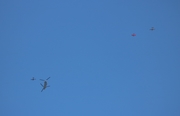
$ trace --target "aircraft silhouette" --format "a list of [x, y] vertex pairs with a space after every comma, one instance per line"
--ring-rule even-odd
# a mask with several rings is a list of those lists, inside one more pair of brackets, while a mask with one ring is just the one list
[[36, 80], [33, 76], [31, 80], [33, 81]]
[[152, 31], [155, 30], [153, 26], [150, 30]]
[[51, 87], [49, 86], [47, 86], [47, 80], [51, 77], [49, 77], [45, 80], [41, 79], [39, 80], [44, 81], [44, 85], [40, 83], [43, 88], [42, 88], [41, 92], [47, 88], [47, 87]]
[[133, 37], [137, 35], [134, 33], [130, 35], [134, 36]]

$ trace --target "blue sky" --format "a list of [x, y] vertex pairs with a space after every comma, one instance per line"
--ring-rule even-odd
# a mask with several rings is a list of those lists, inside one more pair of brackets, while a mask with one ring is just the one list
[[[179, 33], [180, 29], [180, 1], [176, 0], [153, 0], [149, 1], [139, 0], [93, 0], [89, 1], [81, 0], [33, 0], [29, 1], [25, 0], [8, 0], [0, 2], [0, 12], [1, 16], [0, 23], [0, 41], [1, 64], [0, 68], [1, 72], [0, 92], [0, 115], [3, 116], [36, 116], [40, 115], [47, 116], [140, 116], [180, 116], [180, 64], [179, 60], [180, 56], [180, 37]], [[48, 81], [49, 88], [41, 92], [40, 79], [45, 79], [51, 77]], [[154, 31], [149, 30], [152, 26], [156, 27]], [[130, 36], [132, 33], [136, 33], [135, 37]], [[33, 77], [37, 79], [34, 81], [29, 80]]]

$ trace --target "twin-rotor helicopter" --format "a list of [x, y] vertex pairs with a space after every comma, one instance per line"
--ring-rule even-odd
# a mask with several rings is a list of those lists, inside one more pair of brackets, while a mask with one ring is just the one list
[[[51, 78], [49, 77], [45, 80], [41, 79], [39, 80], [44, 81], [44, 84], [40, 84], [42, 83], [39, 84], [43, 87], [41, 91], [41, 92], [47, 88], [47, 87], [51, 87], [47, 84], [47, 80]], [[36, 80], [34, 77], [31, 79], [32, 81]]]

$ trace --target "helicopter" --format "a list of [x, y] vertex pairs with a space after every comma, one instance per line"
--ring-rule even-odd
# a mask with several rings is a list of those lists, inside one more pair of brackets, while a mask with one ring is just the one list
[[152, 31], [155, 30], [153, 26], [150, 30]]
[[33, 81], [36, 80], [33, 76], [31, 80]]
[[49, 77], [45, 80], [41, 79], [39, 80], [44, 81], [44, 85], [40, 83], [43, 88], [42, 88], [41, 92], [47, 88], [47, 87], [51, 87], [49, 86], [47, 86], [47, 80], [51, 77]]
[[134, 36], [133, 37], [137, 35], [134, 33], [130, 35]]

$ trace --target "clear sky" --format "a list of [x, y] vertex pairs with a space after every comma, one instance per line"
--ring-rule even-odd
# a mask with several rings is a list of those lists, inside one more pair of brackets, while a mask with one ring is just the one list
[[[0, 54], [1, 58], [0, 63], [0, 74], [1, 78], [0, 85], [0, 115], [3, 116], [180, 116], [180, 33], [180, 0], [0, 0]], [[51, 77], [48, 81], [49, 88], [41, 92], [41, 81], [38, 79], [45, 79]], [[152, 26], [156, 29], [153, 31], [149, 30]], [[136, 37], [131, 36], [132, 32], [136, 34]], [[30, 81], [33, 76], [37, 80]]]

